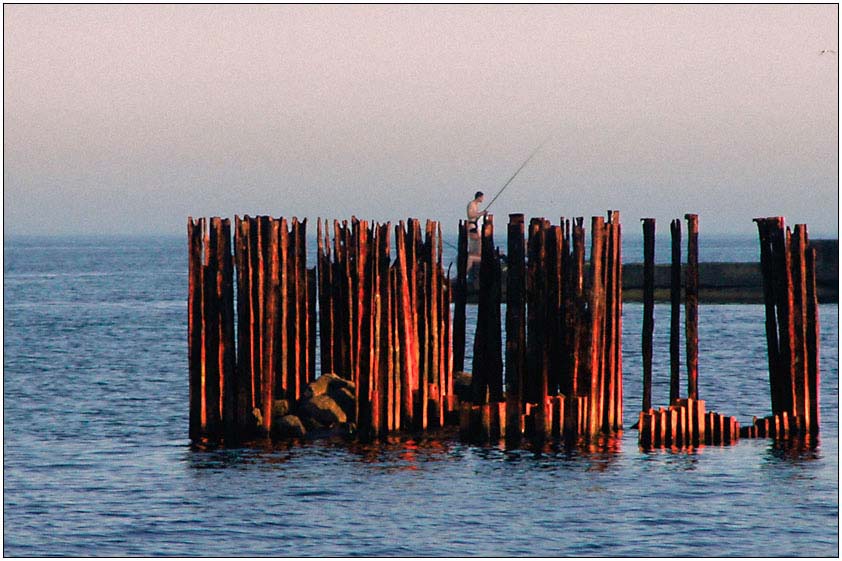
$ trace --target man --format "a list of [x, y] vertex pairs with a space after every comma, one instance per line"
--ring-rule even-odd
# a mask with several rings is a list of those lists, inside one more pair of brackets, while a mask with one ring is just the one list
[[475, 194], [474, 199], [467, 205], [468, 229], [469, 233], [474, 232], [478, 232], [478, 221], [481, 216], [486, 216], [488, 211], [480, 210], [480, 205], [483, 201], [484, 197], [484, 193], [478, 190]]
[[468, 244], [468, 261], [467, 268], [470, 275], [475, 264], [478, 265], [481, 258], [481, 234], [478, 227], [479, 218], [487, 215], [487, 211], [479, 209], [484, 197], [483, 192], [477, 191], [473, 199], [467, 206], [467, 212], [468, 222], [467, 226]]

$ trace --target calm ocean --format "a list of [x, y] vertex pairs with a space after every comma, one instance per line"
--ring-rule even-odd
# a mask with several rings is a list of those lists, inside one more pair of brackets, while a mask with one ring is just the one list
[[[660, 556], [838, 556], [838, 305], [821, 305], [822, 431], [817, 448], [804, 451], [778, 449], [769, 440], [742, 440], [733, 447], [705, 447], [693, 453], [642, 452], [636, 444], [637, 431], [628, 430], [608, 449], [539, 451], [467, 445], [455, 440], [396, 440], [377, 446], [352, 445], [341, 441], [312, 441], [303, 446], [209, 451], [192, 450], [188, 438], [187, 333], [187, 236], [138, 238], [7, 238], [4, 243], [3, 555], [8, 556]], [[762, 305], [701, 305], [699, 391], [709, 409], [735, 416], [743, 424], [770, 411]], [[633, 425], [641, 402], [640, 303], [624, 305], [625, 427]], [[756, 261], [758, 252], [756, 238], [703, 238], [700, 242], [701, 261]], [[665, 405], [668, 394], [668, 306], [657, 306], [653, 404]], [[624, 262], [642, 261], [639, 241], [626, 240]], [[667, 262], [668, 245], [659, 237], [658, 261]], [[477, 308], [469, 307], [469, 323]]]

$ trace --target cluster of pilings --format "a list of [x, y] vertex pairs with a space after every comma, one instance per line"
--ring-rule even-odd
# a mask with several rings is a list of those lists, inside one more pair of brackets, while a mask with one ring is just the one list
[[761, 265], [765, 306], [769, 375], [772, 415], [755, 423], [752, 433], [784, 438], [790, 435], [817, 434], [819, 430], [819, 323], [816, 281], [815, 249], [810, 247], [806, 224], [796, 224], [794, 231], [787, 227], [783, 217], [755, 218], [759, 232]]
[[669, 407], [654, 410], [651, 403], [654, 290], [654, 249], [655, 219], [643, 218], [644, 250], [643, 331], [642, 335], [643, 373], [643, 401], [638, 423], [640, 444], [644, 447], [690, 447], [702, 444], [730, 444], [742, 437], [787, 439], [794, 436], [819, 433], [819, 327], [815, 267], [815, 249], [809, 247], [806, 225], [796, 225], [794, 233], [785, 227], [783, 217], [754, 219], [759, 229], [764, 292], [772, 415], [760, 419], [754, 417], [750, 426], [741, 427], [736, 418], [705, 411], [705, 403], [698, 395], [698, 216], [687, 213], [688, 232], [687, 263], [685, 271], [685, 329], [688, 379], [687, 398], [680, 398], [679, 374], [680, 370], [679, 342], [681, 293], [681, 221], [671, 221], [672, 255], [671, 273], [670, 384]]
[[[244, 216], [235, 218], [234, 245], [232, 256], [230, 219], [188, 219], [189, 258], [188, 332], [189, 344], [190, 437], [194, 440], [238, 437], [252, 433], [256, 429], [271, 430], [273, 403], [280, 398], [295, 402], [305, 387], [315, 376], [315, 270], [306, 268], [306, 221]], [[235, 268], [236, 272], [236, 346], [234, 332]]]
[[685, 326], [685, 345], [687, 368], [687, 398], [680, 398], [680, 317], [682, 280], [681, 275], [681, 220], [673, 219], [670, 225], [671, 236], [670, 339], [670, 393], [668, 406], [653, 409], [651, 399], [654, 317], [655, 219], [649, 218], [642, 219], [644, 243], [644, 276], [642, 337], [643, 383], [642, 406], [638, 421], [639, 443], [643, 448], [662, 447], [691, 447], [703, 444], [732, 444], [740, 437], [740, 428], [736, 418], [705, 410], [705, 401], [699, 399], [698, 382], [698, 307], [699, 285], [698, 252], [698, 215], [686, 214], [688, 234], [687, 247], [687, 263], [684, 280]]
[[333, 372], [356, 383], [357, 431], [364, 436], [377, 436], [403, 428], [417, 430], [443, 426], [449, 413], [456, 409], [452, 378], [450, 336], [450, 283], [441, 267], [442, 239], [439, 223], [427, 220], [423, 237], [420, 222], [413, 218], [394, 227], [396, 259], [392, 263], [390, 247], [391, 224], [370, 223], [353, 218], [350, 223], [334, 221], [331, 229], [327, 221], [318, 228], [318, 275], [321, 366], [323, 372]]
[[[506, 286], [505, 393], [503, 371], [500, 258], [494, 244], [494, 216], [487, 216], [482, 226], [481, 260], [479, 274], [479, 295], [472, 375], [471, 402], [461, 404], [460, 423], [463, 434], [488, 438], [517, 438], [524, 433], [538, 437], [577, 437], [622, 429], [622, 299], [621, 230], [618, 211], [609, 211], [607, 221], [601, 217], [592, 218], [590, 266], [586, 276], [584, 219], [562, 220], [557, 226], [542, 218], [532, 219], [526, 232], [523, 214], [509, 215]], [[461, 223], [454, 318], [463, 317], [465, 280], [466, 224]], [[464, 340], [455, 323], [454, 344]]]

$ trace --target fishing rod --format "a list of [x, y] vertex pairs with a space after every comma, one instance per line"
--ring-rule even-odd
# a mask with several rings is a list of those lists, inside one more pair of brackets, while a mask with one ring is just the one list
[[508, 187], [521, 171], [529, 162], [540, 150], [543, 146], [548, 141], [551, 136], [550, 135], [538, 146], [513, 174], [500, 190], [488, 204], [485, 209], [487, 211], [496, 200], [503, 192]]

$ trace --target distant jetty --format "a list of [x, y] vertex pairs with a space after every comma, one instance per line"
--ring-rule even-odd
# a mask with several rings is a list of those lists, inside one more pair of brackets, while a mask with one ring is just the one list
[[[699, 262], [699, 302], [710, 304], [762, 304], [764, 300], [760, 262]], [[816, 277], [819, 303], [837, 303], [839, 282], [838, 269], [838, 239], [817, 239], [810, 242], [811, 247], [816, 248]], [[628, 302], [643, 302], [644, 263], [625, 263], [623, 267], [623, 299]], [[656, 302], [670, 302], [670, 264], [657, 264], [654, 270], [654, 281], [655, 285], [654, 298]], [[469, 285], [468, 300], [472, 303], [476, 303], [478, 298], [478, 281]], [[682, 269], [682, 278], [684, 278], [685, 265]], [[502, 287], [505, 295], [505, 280]], [[503, 275], [505, 279], [506, 271], [504, 266]]]

